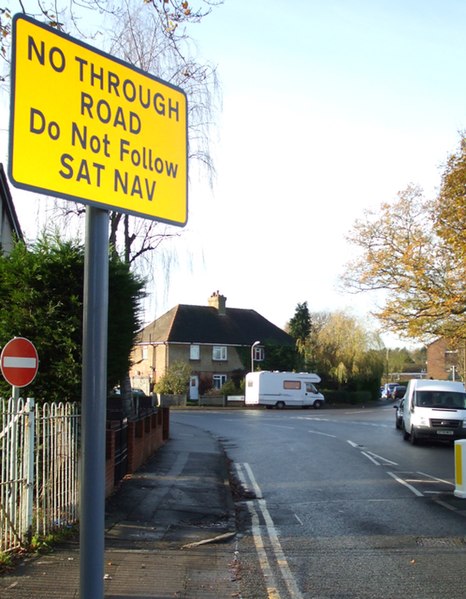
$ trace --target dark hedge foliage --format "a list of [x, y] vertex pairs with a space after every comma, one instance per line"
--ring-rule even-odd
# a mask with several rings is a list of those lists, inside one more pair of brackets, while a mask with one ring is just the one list
[[[33, 397], [38, 401], [81, 401], [83, 289], [84, 267], [84, 248], [77, 241], [63, 241], [56, 236], [52, 237], [44, 235], [30, 247], [21, 242], [17, 243], [9, 256], [0, 255], [0, 343], [2, 347], [14, 336], [26, 337], [35, 344], [39, 357], [39, 371], [33, 383], [22, 391], [20, 395]], [[142, 296], [143, 282], [130, 272], [129, 267], [112, 254], [109, 265], [108, 384], [112, 388], [128, 371], [131, 351], [135, 335], [139, 327], [139, 302]], [[2, 377], [0, 381], [0, 395], [7, 398], [11, 393], [11, 388]]]

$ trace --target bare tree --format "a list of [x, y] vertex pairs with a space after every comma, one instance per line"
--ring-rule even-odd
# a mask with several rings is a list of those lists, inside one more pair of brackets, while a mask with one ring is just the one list
[[[219, 86], [215, 68], [209, 64], [200, 64], [190, 57], [192, 41], [179, 27], [167, 29], [167, 13], [154, 2], [155, 12], [149, 15], [141, 11], [137, 3], [128, 2], [118, 30], [113, 38], [110, 51], [127, 62], [166, 81], [183, 89], [188, 96], [189, 150], [189, 161], [197, 165], [196, 171], [206, 175], [209, 182], [213, 180], [214, 168], [210, 150], [210, 133], [216, 110], [220, 102]], [[133, 262], [149, 252], [158, 248], [163, 240], [180, 234], [179, 231], [160, 223], [111, 213], [111, 239], [113, 244], [124, 256], [126, 261]], [[167, 3], [171, 5], [180, 5], [185, 3]], [[191, 18], [202, 18], [200, 14]]]
[[[221, 4], [224, 0], [198, 0], [195, 4], [181, 0], [122, 0], [115, 2], [104, 2], [100, 0], [71, 0], [67, 3], [56, 0], [39, 0], [34, 4], [29, 3], [27, 11], [22, 0], [17, 0], [0, 9], [0, 53], [8, 63], [12, 15], [16, 12], [22, 12], [43, 21], [50, 26], [70, 33], [79, 38], [105, 39], [106, 50], [131, 64], [183, 89], [188, 98], [189, 148], [190, 173], [196, 173], [211, 184], [214, 176], [214, 167], [210, 149], [211, 135], [216, 113], [222, 103], [216, 71], [212, 64], [196, 62], [194, 43], [187, 30], [190, 24], [197, 23], [207, 16], [215, 6]], [[113, 248], [128, 262], [136, 265], [141, 274], [150, 275], [153, 250], [161, 250], [163, 241], [181, 235], [180, 229], [157, 222], [112, 212], [110, 216], [111, 225], [109, 237]], [[73, 213], [80, 215], [84, 210], [81, 206], [57, 201], [61, 216], [69, 220]], [[94, 29], [89, 30], [87, 15], [93, 11]]]

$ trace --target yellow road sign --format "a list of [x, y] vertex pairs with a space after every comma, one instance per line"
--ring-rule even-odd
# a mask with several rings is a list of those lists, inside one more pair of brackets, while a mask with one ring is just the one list
[[187, 98], [182, 90], [83, 43], [22, 15], [15, 15], [13, 27], [13, 46], [9, 173], [13, 184], [18, 187], [183, 226], [187, 220]]

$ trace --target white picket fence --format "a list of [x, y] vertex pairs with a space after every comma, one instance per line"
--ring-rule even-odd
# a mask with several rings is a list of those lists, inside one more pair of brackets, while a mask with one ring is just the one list
[[6, 400], [0, 399], [0, 551], [7, 551], [26, 546], [34, 535], [42, 536], [76, 523], [78, 519], [80, 417], [78, 405], [73, 403], [53, 403], [35, 406], [32, 399], [12, 399]]

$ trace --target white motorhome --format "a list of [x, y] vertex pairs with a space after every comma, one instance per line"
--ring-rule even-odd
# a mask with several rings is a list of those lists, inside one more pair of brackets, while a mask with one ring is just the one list
[[315, 388], [315, 383], [319, 383], [321, 379], [317, 374], [307, 373], [258, 371], [246, 374], [245, 397], [245, 405], [263, 405], [270, 408], [282, 409], [286, 407], [309, 407], [320, 408], [324, 402], [324, 396]]
[[404, 398], [402, 421], [402, 427], [405, 440], [410, 440], [413, 445], [422, 439], [441, 440], [452, 440], [466, 438], [466, 396], [464, 384], [460, 382], [437, 380], [420, 380], [414, 379], [409, 381]]

